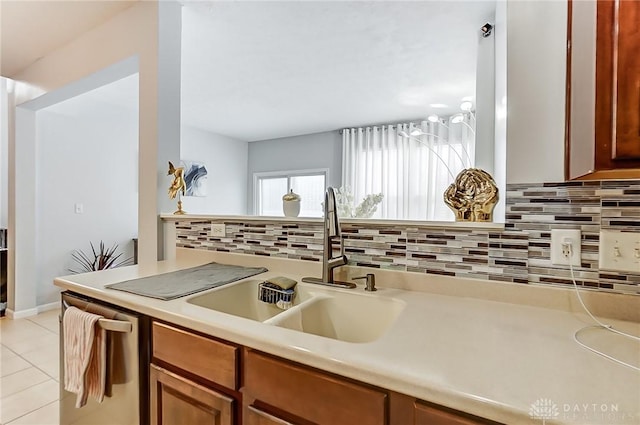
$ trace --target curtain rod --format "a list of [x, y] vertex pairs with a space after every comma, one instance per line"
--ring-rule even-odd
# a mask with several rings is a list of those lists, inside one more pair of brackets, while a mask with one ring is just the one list
[[[351, 127], [340, 129], [339, 132], [341, 135], [346, 130], [348, 130], [360, 128], [374, 128], [376, 127], [381, 128], [386, 131], [389, 127], [393, 129], [397, 128], [398, 124], [380, 124], [378, 125], [371, 125], [355, 127]], [[409, 122], [401, 125], [409, 125], [413, 124], [414, 126], [419, 124], [417, 124], [413, 122]]]
[[[355, 127], [351, 127], [343, 128], [339, 130], [339, 134], [343, 134], [344, 130], [350, 129], [363, 128], [373, 128], [378, 127], [384, 130], [388, 129], [388, 127], [395, 129], [399, 125], [409, 125], [420, 126], [424, 122], [428, 121], [427, 119], [423, 119], [418, 122], [410, 121], [405, 123], [399, 124], [384, 124], [367, 125]], [[470, 112], [462, 112], [463, 116], [468, 114]]]

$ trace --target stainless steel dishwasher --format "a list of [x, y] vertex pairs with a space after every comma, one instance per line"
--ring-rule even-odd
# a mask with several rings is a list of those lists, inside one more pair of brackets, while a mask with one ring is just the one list
[[[76, 394], [64, 390], [64, 361], [63, 320], [60, 321], [60, 425], [145, 425], [149, 424], [148, 385], [149, 345], [149, 323], [147, 317], [109, 304], [73, 293], [65, 292], [62, 296], [62, 315], [69, 306], [74, 306], [82, 310], [105, 316], [108, 320], [103, 322], [105, 329], [114, 329], [107, 331], [107, 388], [106, 395], [102, 404], [90, 398], [82, 408], [75, 408]], [[111, 322], [110, 320], [131, 323], [131, 327], [122, 323]]]

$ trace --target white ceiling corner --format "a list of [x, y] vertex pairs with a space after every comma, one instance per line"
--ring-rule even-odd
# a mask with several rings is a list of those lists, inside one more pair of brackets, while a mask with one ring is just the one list
[[134, 4], [138, 0], [0, 0], [0, 75], [11, 78], [44, 56], [65, 45], [87, 31], [106, 21]]

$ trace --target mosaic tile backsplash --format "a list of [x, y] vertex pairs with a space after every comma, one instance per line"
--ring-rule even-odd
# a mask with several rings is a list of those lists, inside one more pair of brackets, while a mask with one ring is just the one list
[[[582, 229], [582, 249], [581, 266], [574, 269], [577, 283], [586, 288], [615, 292], [640, 294], [640, 272], [635, 274], [600, 271], [598, 267], [599, 233], [601, 229], [640, 232], [640, 180], [627, 181], [595, 181], [530, 184], [512, 184], [507, 186], [505, 231], [485, 230], [424, 228], [412, 226], [360, 224], [342, 224], [345, 252], [351, 265], [524, 284], [572, 285], [569, 269], [565, 266], [553, 266], [550, 259], [551, 229]], [[317, 261], [322, 260], [323, 232], [321, 223], [225, 220], [227, 237], [211, 237], [211, 224], [222, 220], [205, 221], [186, 219], [176, 222], [177, 240], [178, 247]]]

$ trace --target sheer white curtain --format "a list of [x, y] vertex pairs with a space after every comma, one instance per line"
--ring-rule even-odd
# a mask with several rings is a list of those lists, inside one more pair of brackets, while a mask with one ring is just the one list
[[[373, 218], [420, 220], [454, 220], [453, 214], [444, 203], [443, 198], [444, 191], [462, 169], [472, 167], [474, 155], [474, 141], [473, 118], [471, 114], [465, 114], [462, 121], [443, 119], [437, 122], [424, 121], [417, 125], [411, 123], [347, 129], [343, 130], [343, 166], [342, 185], [351, 188], [356, 204], [368, 195], [382, 193], [384, 197]], [[407, 137], [400, 133], [411, 135]]]

